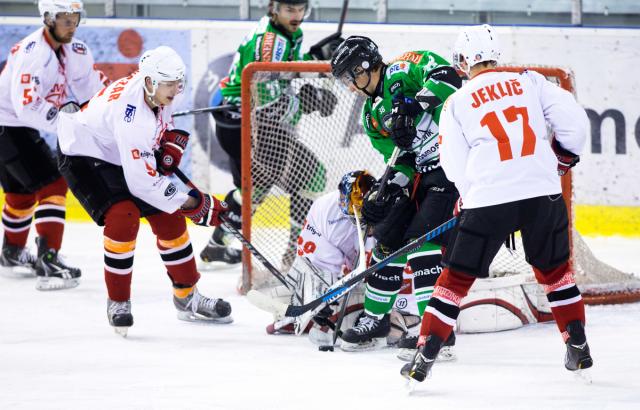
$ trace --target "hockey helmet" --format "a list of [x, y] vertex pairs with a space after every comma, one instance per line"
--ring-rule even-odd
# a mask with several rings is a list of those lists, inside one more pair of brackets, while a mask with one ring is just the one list
[[359, 212], [362, 207], [363, 199], [364, 197], [372, 187], [377, 180], [365, 170], [359, 170], [357, 171], [351, 171], [343, 176], [338, 186], [340, 194], [339, 202], [339, 206], [343, 214], [350, 216], [354, 216], [354, 207]]
[[[454, 46], [453, 61], [455, 67], [463, 71], [468, 75], [470, 68], [477, 64], [482, 62], [493, 61], [497, 62], [500, 57], [500, 45], [495, 30], [488, 23], [483, 25], [467, 27], [460, 32]], [[467, 66], [463, 69], [459, 64], [464, 61]]]
[[166, 82], [173, 82], [178, 81], [179, 93], [184, 90], [185, 82], [185, 77], [186, 67], [181, 57], [172, 48], [165, 46], [160, 46], [156, 48], [145, 52], [140, 59], [139, 64], [139, 71], [145, 77], [150, 77], [152, 84], [152, 90], [147, 89], [145, 83], [145, 88], [149, 96], [154, 96], [159, 83]]
[[370, 73], [378, 64], [382, 62], [382, 57], [378, 50], [378, 47], [370, 38], [362, 36], [350, 36], [336, 48], [331, 61], [331, 68], [333, 76], [343, 82], [347, 87], [354, 82], [356, 77], [365, 72]]
[[54, 22], [58, 13], [67, 13], [71, 14], [76, 13], [80, 13], [80, 21], [86, 16], [82, 0], [38, 0], [38, 7], [40, 15], [45, 21], [49, 17]]

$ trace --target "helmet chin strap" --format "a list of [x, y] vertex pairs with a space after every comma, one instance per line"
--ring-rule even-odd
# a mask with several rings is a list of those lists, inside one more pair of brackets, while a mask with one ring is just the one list
[[145, 83], [143, 86], [145, 94], [145, 97], [148, 103], [153, 107], [150, 108], [155, 108], [160, 106], [154, 99], [154, 97], [156, 93], [157, 88], [153, 86], [153, 91], [149, 91], [147, 88], [146, 80], [145, 78]]
[[[363, 92], [370, 97], [375, 97], [375, 88], [373, 93], [368, 92], [367, 89], [371, 82], [371, 72], [367, 71], [366, 73], [368, 77], [368, 80], [365, 86], [361, 88], [356, 84], [355, 79], [354, 79], [353, 83], [357, 89]], [[376, 87], [377, 89], [377, 84]]]

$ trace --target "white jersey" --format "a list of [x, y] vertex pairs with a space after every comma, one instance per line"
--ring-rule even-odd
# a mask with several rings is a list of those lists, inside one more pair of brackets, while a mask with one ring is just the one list
[[477, 208], [546, 195], [561, 193], [561, 185], [557, 170], [557, 159], [548, 141], [546, 123], [550, 124], [561, 146], [577, 155], [581, 152], [585, 143], [588, 124], [586, 113], [570, 93], [553, 84], [536, 72], [513, 73], [490, 70], [476, 76], [447, 99], [440, 117], [440, 161], [448, 179], [454, 182], [460, 193], [464, 208]]
[[335, 275], [341, 274], [343, 265], [351, 271], [357, 262], [358, 252], [358, 236], [356, 227], [349, 217], [343, 214], [339, 207], [339, 191], [332, 191], [319, 198], [312, 204], [298, 239], [297, 255], [307, 257], [314, 266], [325, 272], [329, 272]]
[[157, 108], [157, 115], [145, 102], [143, 89], [144, 77], [137, 72], [128, 77], [122, 78], [96, 94], [82, 110], [73, 114], [61, 113], [58, 123], [58, 140], [62, 153], [72, 156], [85, 156], [100, 159], [122, 167], [129, 191], [136, 197], [167, 213], [174, 213], [188, 198], [187, 193], [179, 192], [169, 178], [161, 175], [157, 170], [154, 150], [158, 148], [160, 137], [164, 130], [173, 128], [172, 111], [171, 106]]
[[0, 77], [0, 125], [18, 127], [28, 127], [48, 132], [56, 132], [57, 113], [60, 106], [72, 99], [82, 104], [109, 82], [101, 72], [94, 69], [94, 59], [86, 44], [74, 38], [70, 43], [62, 45], [57, 55], [45, 36], [43, 27], [23, 39], [12, 48]]

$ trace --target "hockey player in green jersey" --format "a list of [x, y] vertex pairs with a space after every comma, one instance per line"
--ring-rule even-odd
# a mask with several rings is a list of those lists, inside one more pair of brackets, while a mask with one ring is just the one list
[[[351, 36], [335, 50], [331, 63], [333, 75], [352, 91], [368, 96], [364, 104], [362, 118], [363, 126], [373, 146], [388, 160], [395, 147], [399, 148], [401, 154], [394, 168], [396, 172], [389, 180], [382, 197], [378, 199], [379, 184], [372, 189], [365, 199], [362, 211], [365, 221], [371, 226], [378, 244], [373, 254], [374, 262], [382, 259], [405, 243], [435, 228], [450, 217], [458, 196], [456, 188], [445, 176], [439, 164], [438, 143], [438, 120], [444, 101], [461, 86], [461, 79], [446, 60], [431, 51], [409, 51], [388, 64], [384, 63], [376, 44], [367, 37]], [[440, 273], [441, 247], [446, 245], [446, 237], [441, 236], [407, 256], [396, 260], [368, 278], [365, 296], [365, 313], [355, 325], [343, 334], [342, 350], [363, 350], [378, 345], [390, 331], [389, 315], [402, 284], [402, 272], [408, 262], [413, 272], [413, 288], [420, 316], [424, 311]]]
[[[267, 62], [278, 62], [316, 59], [321, 61], [330, 59], [332, 52], [343, 40], [338, 34], [333, 34], [311, 47], [308, 53], [303, 55], [301, 50], [303, 38], [301, 24], [311, 11], [307, 0], [270, 0], [268, 12], [238, 47], [228, 76], [219, 83], [224, 105], [233, 105], [233, 109], [213, 113], [216, 124], [215, 134], [222, 148], [229, 156], [231, 172], [235, 188], [228, 193], [225, 199], [231, 209], [228, 216], [239, 229], [241, 217], [241, 118], [240, 107], [242, 70], [250, 63], [258, 61]], [[337, 101], [330, 91], [314, 87], [310, 84], [303, 86], [297, 93], [289, 86], [289, 81], [279, 80], [262, 84], [262, 88], [270, 92], [261, 93], [260, 103], [266, 107], [261, 113], [269, 123], [263, 131], [272, 135], [271, 142], [263, 151], [273, 150], [273, 141], [277, 140], [279, 149], [286, 150], [287, 146], [296, 152], [300, 152], [309, 169], [317, 168], [320, 181], [325, 170], [312, 153], [297, 141], [292, 127], [299, 120], [301, 115], [319, 111], [322, 116], [330, 115]], [[293, 183], [297, 176], [279, 178], [286, 166], [282, 159], [268, 158], [261, 168], [266, 169], [267, 181], [257, 188], [265, 192], [278, 180], [288, 179], [281, 188], [290, 194], [292, 206], [303, 210], [300, 215], [305, 216], [312, 201], [301, 196], [299, 192], [310, 188], [298, 186], [301, 182]], [[204, 262], [240, 263], [241, 251], [227, 246], [231, 235], [222, 227], [216, 227], [207, 246], [199, 255]], [[295, 240], [303, 221], [292, 220], [292, 250], [295, 249]]]

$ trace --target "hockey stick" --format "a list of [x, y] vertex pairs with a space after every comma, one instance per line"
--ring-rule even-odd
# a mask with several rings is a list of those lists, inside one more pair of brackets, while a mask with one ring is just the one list
[[346, 19], [346, 16], [349, 4], [349, 0], [343, 0], [343, 3], [337, 32], [338, 36], [341, 36], [344, 23]]
[[[241, 232], [234, 227], [226, 217], [222, 216], [220, 217], [226, 229], [246, 247], [282, 284], [290, 290], [293, 290], [293, 286], [285, 280], [285, 276], [266, 259], [247, 239]], [[198, 189], [184, 173], [177, 167], [174, 172], [177, 177], [190, 188], [198, 190]]]
[[333, 285], [320, 297], [306, 304], [300, 306], [286, 305], [270, 298], [257, 291], [250, 291], [246, 296], [252, 298], [253, 304], [273, 313], [279, 317], [294, 317], [299, 316], [310, 310], [318, 308], [341, 298], [359, 282], [373, 273], [386, 266], [398, 257], [405, 255], [421, 247], [424, 243], [429, 241], [454, 227], [457, 223], [457, 217], [453, 217], [437, 227], [405, 245], [389, 255], [384, 259], [373, 265], [361, 272], [354, 271], [344, 277]]
[[236, 109], [239, 107], [236, 105], [220, 105], [218, 106], [214, 106], [196, 109], [191, 110], [179, 111], [173, 113], [171, 117], [176, 117], [190, 115], [222, 111], [227, 111], [232, 109]]

